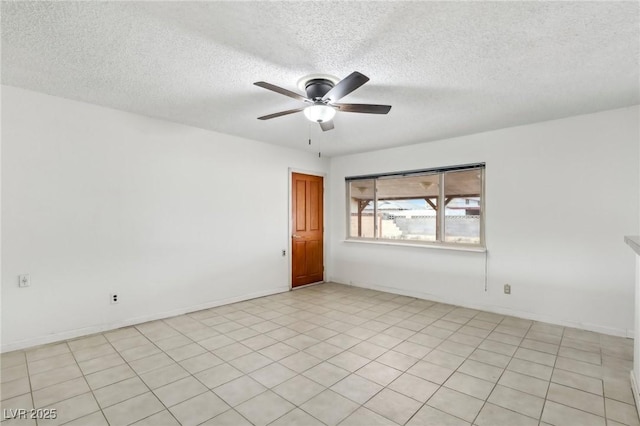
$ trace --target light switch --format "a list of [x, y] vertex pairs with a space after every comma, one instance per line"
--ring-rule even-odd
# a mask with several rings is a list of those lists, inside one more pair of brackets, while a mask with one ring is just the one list
[[29, 287], [30, 285], [30, 275], [28, 274], [22, 274], [24, 275], [19, 275], [19, 287]]

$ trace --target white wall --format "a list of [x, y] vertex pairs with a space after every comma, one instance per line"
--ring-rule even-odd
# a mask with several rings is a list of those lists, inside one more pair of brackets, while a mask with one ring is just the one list
[[[288, 246], [288, 167], [326, 173], [327, 163], [315, 155], [10, 87], [2, 87], [2, 351], [10, 350], [182, 312], [229, 301], [283, 291], [289, 289], [288, 260], [280, 252]], [[31, 274], [31, 288], [18, 288], [18, 274]], [[117, 305], [109, 304], [109, 293], [117, 291], [122, 301]]]
[[[639, 194], [638, 106], [405, 147], [332, 158], [330, 170], [330, 219], [331, 223], [329, 277], [338, 282], [388, 290], [426, 298], [619, 335], [631, 335], [634, 322], [634, 254], [623, 241], [623, 236], [638, 232]], [[486, 161], [486, 235], [488, 250], [488, 289], [485, 293], [485, 253], [479, 253], [343, 242], [346, 234], [345, 176], [417, 169]], [[511, 283], [512, 295], [503, 294], [504, 283]]]

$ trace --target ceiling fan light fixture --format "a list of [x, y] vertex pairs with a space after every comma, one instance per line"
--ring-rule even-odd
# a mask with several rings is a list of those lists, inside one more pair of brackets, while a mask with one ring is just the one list
[[314, 122], [321, 123], [329, 121], [333, 119], [336, 113], [335, 109], [327, 105], [321, 104], [316, 104], [308, 107], [304, 109], [304, 114], [308, 120]]

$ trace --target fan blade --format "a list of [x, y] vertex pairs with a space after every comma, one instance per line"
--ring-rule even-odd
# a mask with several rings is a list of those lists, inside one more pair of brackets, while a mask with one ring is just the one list
[[322, 99], [323, 101], [330, 100], [334, 102], [337, 101], [360, 87], [368, 81], [369, 81], [369, 78], [362, 74], [356, 71], [354, 72], [339, 82], [328, 92], [324, 95]]
[[304, 107], [300, 107], [302, 108], [293, 109], [280, 112], [258, 117], [259, 120], [266, 120], [279, 117], [282, 116], [302, 111], [306, 108]]
[[334, 129], [334, 125], [332, 119], [331, 121], [323, 122], [319, 122], [320, 126], [323, 131], [326, 131]]
[[330, 104], [338, 109], [338, 110], [346, 112], [364, 113], [379, 114], [387, 114], [390, 110], [392, 106], [386, 105], [360, 104]]
[[307, 102], [312, 102], [311, 100], [299, 94], [269, 83], [261, 81], [253, 83], [255, 85], [261, 87], [292, 98], [300, 101]]

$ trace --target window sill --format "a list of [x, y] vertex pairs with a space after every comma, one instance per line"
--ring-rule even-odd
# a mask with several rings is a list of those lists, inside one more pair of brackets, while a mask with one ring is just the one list
[[386, 240], [358, 239], [346, 239], [342, 242], [349, 243], [380, 245], [398, 246], [405, 247], [411, 247], [432, 249], [449, 250], [455, 251], [476, 252], [483, 253], [487, 251], [486, 247], [480, 246], [474, 246], [457, 244], [429, 243], [422, 242], [416, 243], [412, 243], [407, 241], [397, 242]]

